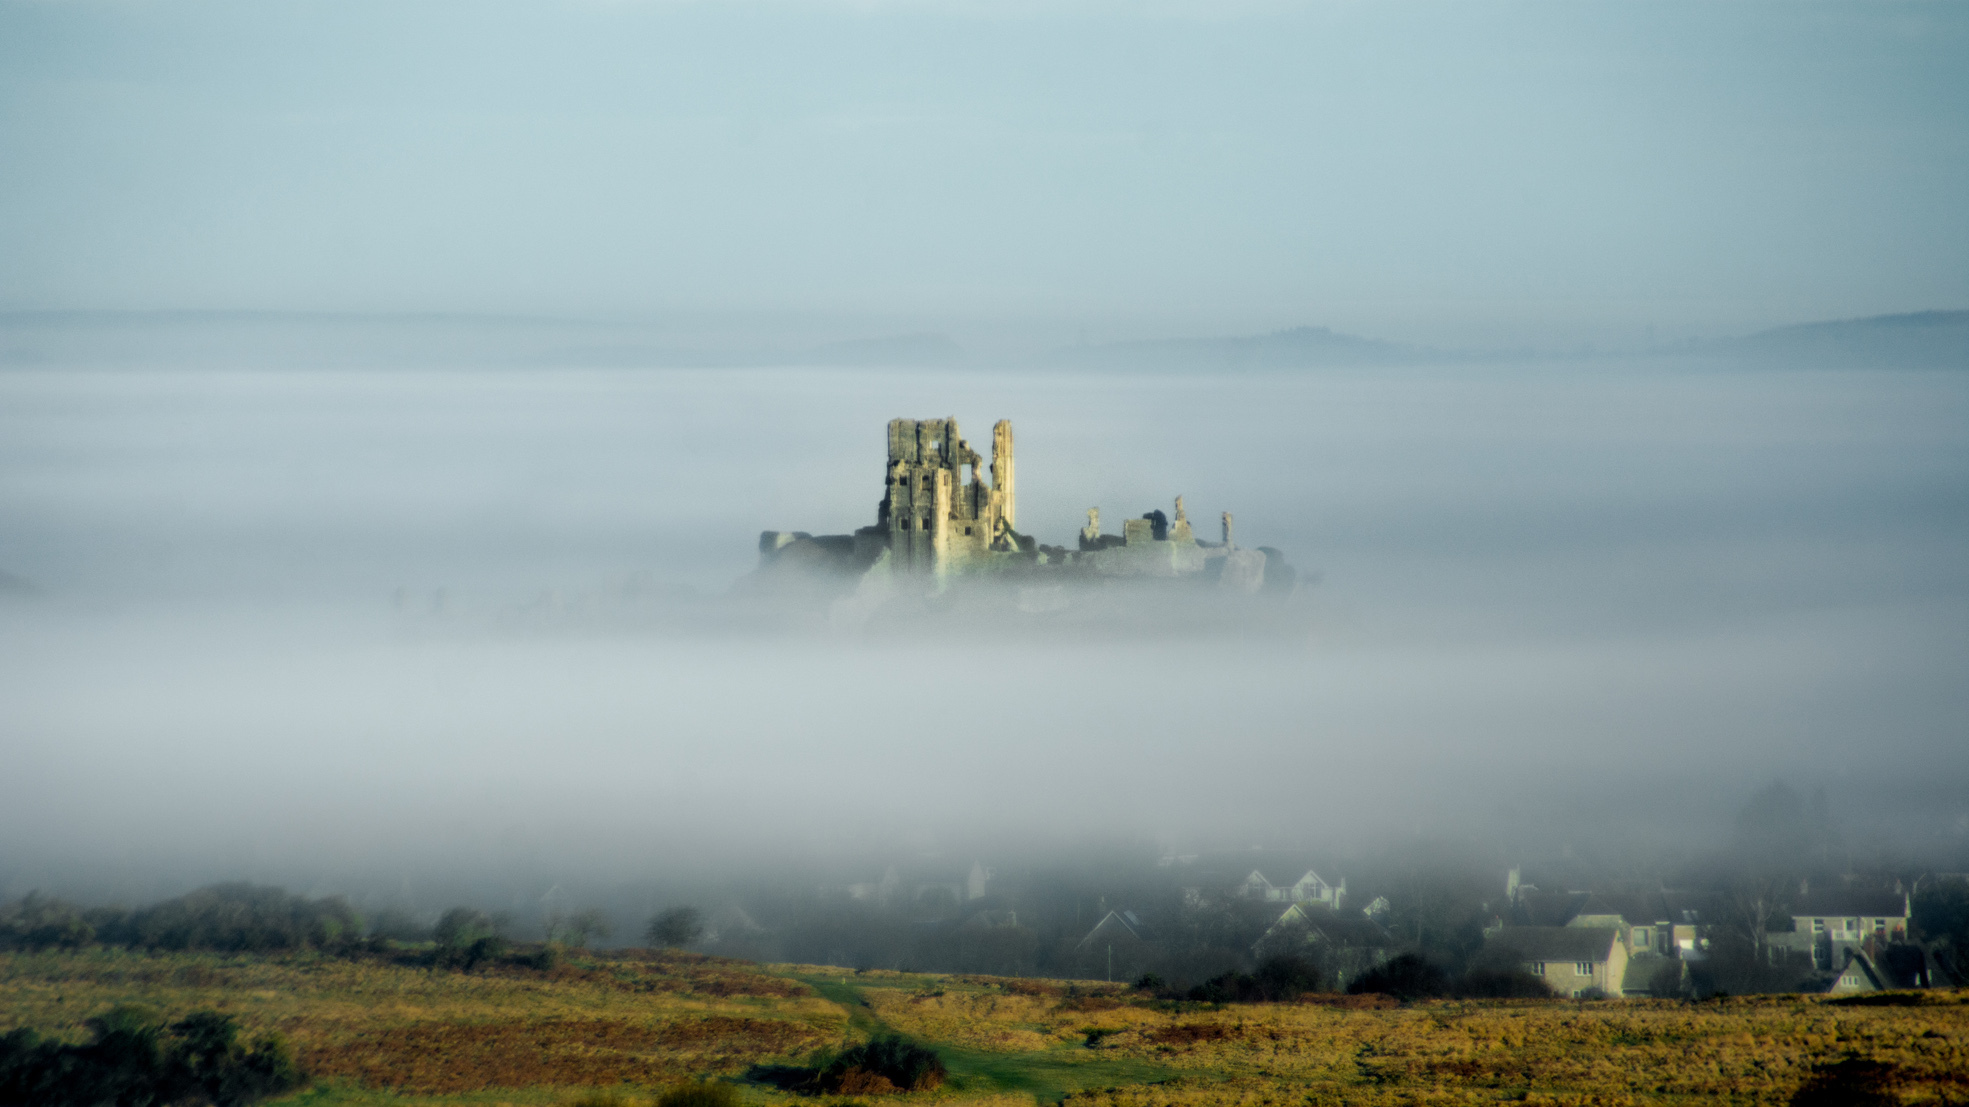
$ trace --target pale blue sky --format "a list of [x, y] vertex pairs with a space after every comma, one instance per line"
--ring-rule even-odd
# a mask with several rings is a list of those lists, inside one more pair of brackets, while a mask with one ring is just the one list
[[1969, 5], [1950, 3], [1417, 3], [1235, 4], [48, 2], [0, 2], [0, 309], [139, 308], [519, 312], [565, 315], [859, 318], [871, 329], [1078, 331], [1097, 339], [1258, 330], [1312, 322], [1392, 338], [1458, 343], [1601, 341], [1731, 332], [1799, 320], [1969, 305]]

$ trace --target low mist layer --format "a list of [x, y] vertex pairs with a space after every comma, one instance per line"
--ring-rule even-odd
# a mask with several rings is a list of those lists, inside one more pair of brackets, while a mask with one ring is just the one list
[[[1969, 380], [1942, 372], [1750, 372], [1645, 361], [1222, 375], [837, 369], [451, 372], [15, 371], [0, 376], [0, 737], [0, 890], [143, 898], [219, 878], [441, 902], [445, 882], [703, 880], [851, 857], [1043, 855], [1122, 843], [1371, 851], [1416, 834], [1450, 834], [1501, 851], [1683, 848], [1718, 835], [1744, 796], [1776, 777], [1827, 793], [1856, 845], [1955, 856], [1969, 839], [1969, 769], [1961, 755], [1969, 633]], [[976, 438], [1007, 417], [1018, 432], [1020, 530], [1068, 544], [1093, 505], [1115, 521], [1185, 500], [1198, 521], [1234, 511], [1239, 542], [1285, 550], [1302, 583], [1261, 633], [1196, 632], [1144, 594], [1121, 634], [933, 618], [919, 627], [760, 620], [726, 594], [754, 566], [761, 529], [845, 533], [875, 521], [888, 418], [953, 416]]]

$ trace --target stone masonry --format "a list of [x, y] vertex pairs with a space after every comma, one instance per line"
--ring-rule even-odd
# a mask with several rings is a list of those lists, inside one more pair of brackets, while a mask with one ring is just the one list
[[761, 573], [795, 570], [858, 577], [871, 573], [943, 583], [954, 578], [1003, 574], [1059, 580], [1109, 578], [1188, 578], [1238, 593], [1290, 589], [1294, 573], [1275, 549], [1244, 549], [1234, 545], [1231, 513], [1222, 513], [1220, 542], [1199, 541], [1194, 535], [1183, 498], [1175, 497], [1173, 519], [1158, 509], [1123, 521], [1122, 534], [1103, 534], [1099, 509], [1091, 508], [1075, 549], [1044, 545], [1018, 531], [1012, 426], [1003, 419], [994, 425], [988, 480], [983, 457], [962, 437], [956, 419], [897, 419], [888, 422], [885, 488], [875, 523], [852, 534], [816, 537], [803, 532], [763, 531], [760, 541]]

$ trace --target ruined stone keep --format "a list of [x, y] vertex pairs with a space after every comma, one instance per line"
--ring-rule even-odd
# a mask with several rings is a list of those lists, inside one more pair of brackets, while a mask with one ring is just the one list
[[1291, 589], [1293, 572], [1276, 549], [1243, 549], [1234, 544], [1231, 513], [1222, 513], [1220, 541], [1202, 541], [1195, 537], [1181, 496], [1175, 497], [1173, 519], [1159, 509], [1124, 521], [1121, 534], [1102, 534], [1099, 508], [1091, 508], [1074, 548], [1045, 545], [1018, 531], [1013, 432], [1009, 420], [994, 425], [988, 480], [984, 459], [962, 436], [956, 419], [897, 419], [888, 422], [884, 493], [875, 523], [847, 535], [814, 536], [805, 532], [765, 531], [760, 537], [761, 574], [801, 573], [859, 577], [874, 574], [941, 585], [957, 578], [1001, 575], [1058, 580], [1136, 577], [1188, 579], [1237, 592]]

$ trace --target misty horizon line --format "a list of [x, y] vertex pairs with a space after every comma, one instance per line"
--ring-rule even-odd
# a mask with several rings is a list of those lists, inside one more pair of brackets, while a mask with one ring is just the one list
[[[518, 312], [422, 311], [389, 312], [233, 309], [0, 309], [0, 337], [9, 329], [86, 328], [113, 334], [141, 328], [287, 326], [291, 327], [506, 328], [523, 331], [615, 332], [613, 345], [563, 346], [490, 358], [530, 365], [732, 368], [785, 367], [801, 365], [947, 367], [970, 362], [974, 352], [938, 328], [844, 328], [841, 315], [752, 313], [699, 312], [665, 316], [567, 316]], [[1338, 367], [1516, 359], [1804, 355], [1810, 360], [1888, 354], [1910, 367], [1969, 367], [1969, 309], [1936, 309], [1799, 321], [1721, 337], [1655, 341], [1653, 325], [1640, 345], [1602, 347], [1595, 343], [1496, 346], [1431, 344], [1379, 338], [1309, 322], [1257, 331], [1087, 341], [1084, 326], [1079, 341], [1062, 346], [1056, 342], [997, 359], [1015, 368], [1213, 367], [1239, 369]], [[0, 346], [0, 365], [45, 364], [77, 359], [32, 348]], [[786, 336], [786, 326], [802, 319], [812, 332], [802, 338]], [[775, 319], [781, 340], [762, 339]]]

